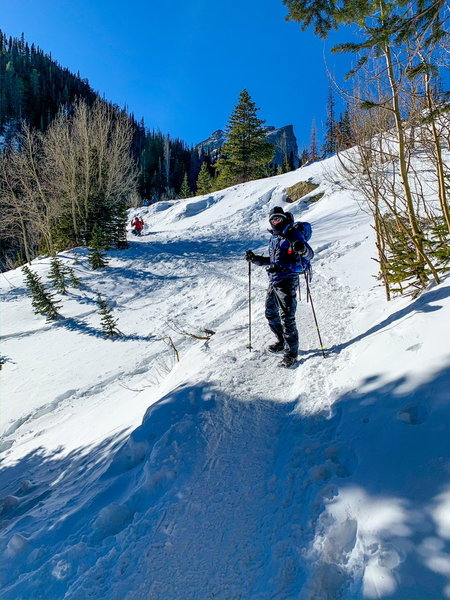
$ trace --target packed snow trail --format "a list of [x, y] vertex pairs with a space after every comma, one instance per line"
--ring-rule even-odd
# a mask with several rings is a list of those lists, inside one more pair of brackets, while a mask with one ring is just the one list
[[[202, 598], [429, 598], [450, 596], [446, 562], [449, 556], [448, 509], [449, 440], [444, 427], [448, 418], [449, 352], [433, 340], [450, 336], [450, 286], [445, 282], [413, 301], [403, 298], [387, 306], [374, 280], [373, 235], [368, 218], [349, 195], [338, 190], [324, 174], [334, 165], [332, 159], [288, 174], [235, 187], [205, 197], [162, 203], [138, 211], [147, 223], [146, 233], [125, 252], [110, 252], [111, 266], [99, 274], [88, 270], [84, 249], [63, 254], [68, 261], [76, 257], [83, 286], [63, 301], [64, 321], [49, 325], [31, 313], [19, 271], [9, 272], [1, 286], [9, 315], [2, 336], [8, 360], [1, 374], [17, 401], [5, 406], [3, 468], [1, 597], [5, 599]], [[297, 218], [312, 221], [315, 253], [312, 295], [328, 357], [322, 358], [305, 287], [297, 313], [302, 361], [297, 368], [286, 372], [264, 348], [272, 339], [263, 314], [267, 276], [263, 269], [253, 268], [253, 352], [247, 350], [247, 249], [264, 252], [268, 241], [267, 216], [271, 205], [282, 205], [285, 186], [313, 177], [326, 195], [316, 204], [300, 201], [289, 207]], [[114, 342], [101, 338], [94, 303], [98, 290], [113, 303], [124, 338]], [[176, 333], [177, 327], [193, 333], [209, 328], [217, 333], [207, 342]], [[42, 257], [32, 266], [44, 276], [48, 270], [48, 259]], [[169, 334], [182, 357], [178, 364], [166, 341]]]

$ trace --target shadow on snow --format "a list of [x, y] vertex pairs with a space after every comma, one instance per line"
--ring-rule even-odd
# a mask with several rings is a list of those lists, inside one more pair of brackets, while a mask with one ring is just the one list
[[[29, 597], [37, 599], [125, 597], [150, 598], [204, 597], [261, 599], [311, 597], [356, 598], [367, 597], [361, 576], [366, 564], [349, 565], [355, 546], [365, 547], [364, 561], [379, 556], [379, 561], [401, 549], [390, 590], [378, 589], [378, 596], [405, 600], [443, 597], [447, 579], [439, 564], [448, 557], [450, 543], [433, 515], [433, 507], [449, 484], [450, 443], [446, 426], [449, 410], [450, 368], [445, 368], [432, 379], [405, 393], [405, 379], [383, 383], [376, 375], [364, 381], [362, 387], [336, 400], [332, 415], [301, 416], [292, 403], [280, 404], [257, 396], [244, 403], [207, 383], [180, 387], [149, 408], [142, 424], [128, 436], [123, 432], [92, 448], [83, 448], [66, 456], [57, 452], [50, 456], [39, 450], [3, 469], [2, 516], [3, 534], [2, 599]], [[364, 520], [381, 506], [398, 507], [397, 521], [378, 527], [376, 544], [364, 530]], [[347, 494], [356, 498], [356, 505], [349, 504], [344, 524], [323, 515]], [[446, 296], [431, 293], [416, 303], [416, 309]], [[356, 524], [342, 542], [336, 532], [354, 520]], [[320, 532], [325, 535], [323, 551], [311, 544]], [[368, 512], [359, 517], [353, 513], [365, 501]], [[389, 322], [409, 313], [401, 310]]]

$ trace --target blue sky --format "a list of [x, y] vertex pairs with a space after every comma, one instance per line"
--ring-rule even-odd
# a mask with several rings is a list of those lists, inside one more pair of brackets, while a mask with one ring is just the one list
[[6, 35], [19, 36], [23, 32], [27, 41], [35, 43], [62, 65], [88, 79], [92, 87], [114, 103], [125, 105], [139, 119], [143, 117], [146, 125], [194, 144], [206, 138], [215, 130], [224, 127], [242, 89], [246, 87], [260, 110], [259, 114], [269, 125], [280, 126], [293, 123], [300, 147], [309, 144], [312, 118], [316, 119], [319, 129], [324, 125], [328, 84], [324, 59], [340, 81], [350, 65], [350, 57], [331, 55], [329, 50], [335, 41], [345, 41], [344, 33], [336, 34], [324, 42], [309, 32], [302, 32], [298, 24], [284, 21], [287, 11], [281, 0], [228, 0], [220, 3], [204, 0], [159, 0], [129, 0], [125, 4], [112, 0], [21, 0], [2, 9], [1, 26]]

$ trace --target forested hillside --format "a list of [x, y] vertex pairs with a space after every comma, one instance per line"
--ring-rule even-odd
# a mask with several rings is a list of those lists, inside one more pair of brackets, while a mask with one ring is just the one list
[[[32, 128], [44, 132], [56, 116], [61, 107], [66, 107], [70, 111], [77, 99], [83, 99], [89, 107], [100, 97], [92, 88], [87, 79], [83, 79], [60, 65], [48, 54], [21, 38], [8, 37], [0, 30], [0, 132], [3, 146], [7, 146], [21, 130], [22, 119]], [[189, 148], [182, 140], [173, 139], [159, 131], [146, 129], [142, 119], [139, 123], [132, 114], [126, 114], [133, 129], [131, 151], [139, 167], [138, 189], [142, 198], [159, 198], [163, 195], [173, 196], [180, 192], [184, 176], [187, 172], [190, 188], [194, 190], [203, 155]]]
[[81, 78], [60, 65], [33, 44], [29, 45], [25, 40], [23, 36], [19, 39], [6, 36], [0, 29], [0, 133], [8, 139], [17, 129], [19, 122], [24, 118], [32, 127], [42, 130], [46, 129], [57, 113], [60, 107], [71, 103], [78, 97], [92, 103], [97, 96], [90, 86], [87, 80]]

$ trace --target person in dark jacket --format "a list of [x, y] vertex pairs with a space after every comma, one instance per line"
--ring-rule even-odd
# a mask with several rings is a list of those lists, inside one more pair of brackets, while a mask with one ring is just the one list
[[310, 224], [303, 223], [304, 229], [293, 226], [293, 217], [291, 213], [283, 211], [282, 207], [277, 206], [271, 209], [269, 216], [269, 221], [271, 228], [271, 238], [269, 244], [269, 257], [257, 255], [250, 250], [246, 252], [246, 260], [258, 266], [265, 266], [269, 276], [269, 285], [266, 296], [265, 313], [270, 328], [276, 337], [276, 342], [269, 346], [268, 350], [274, 353], [284, 352], [284, 356], [280, 363], [281, 367], [290, 368], [296, 365], [297, 361], [299, 343], [295, 317], [297, 304], [298, 275], [307, 269], [314, 254], [305, 237], [306, 227], [310, 228]]

